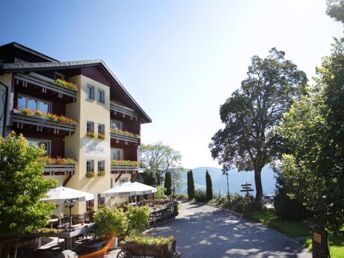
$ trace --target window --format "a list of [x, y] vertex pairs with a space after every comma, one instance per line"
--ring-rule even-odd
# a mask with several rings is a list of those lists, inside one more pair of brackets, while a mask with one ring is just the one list
[[17, 99], [17, 108], [20, 109], [30, 109], [35, 111], [37, 110], [42, 112], [47, 113], [51, 110], [51, 103], [46, 101], [27, 96], [19, 95]]
[[87, 121], [87, 132], [94, 132], [94, 122]]
[[103, 134], [104, 136], [105, 132], [105, 125], [104, 124], [100, 124], [99, 122], [98, 127], [98, 132], [99, 134]]
[[97, 101], [100, 103], [105, 104], [105, 92], [103, 90], [99, 89], [98, 88], [97, 95]]
[[98, 172], [101, 171], [105, 171], [105, 162], [103, 159], [102, 161], [98, 161]]
[[111, 128], [113, 128], [122, 129], [123, 123], [120, 121], [115, 120], [111, 120]]
[[49, 157], [51, 154], [51, 142], [50, 140], [40, 139], [33, 139], [27, 138], [28, 141], [30, 146], [36, 145], [37, 146], [41, 146], [43, 145], [45, 150], [46, 150], [47, 153], [46, 153]]
[[87, 173], [94, 172], [94, 161], [92, 160], [87, 160], [86, 165], [86, 171]]
[[113, 148], [111, 150], [112, 154], [111, 152], [111, 159], [114, 160], [123, 160], [123, 149]]
[[87, 99], [90, 100], [94, 100], [95, 98], [95, 90], [94, 86], [88, 85], [87, 86]]
[[55, 72], [55, 76], [54, 74], [55, 80], [61, 79], [59, 80], [64, 80], [64, 75], [60, 73]]

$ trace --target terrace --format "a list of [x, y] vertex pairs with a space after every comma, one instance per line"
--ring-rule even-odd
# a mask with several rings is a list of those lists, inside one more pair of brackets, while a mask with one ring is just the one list
[[37, 111], [33, 111], [28, 109], [24, 109], [20, 110], [14, 109], [13, 112], [13, 121], [17, 126], [17, 128], [23, 129], [24, 125], [32, 129], [32, 127], [36, 127], [36, 132], [42, 132], [44, 128], [45, 130], [49, 130], [55, 134], [67, 134], [71, 135], [75, 130], [77, 122], [69, 118], [52, 114], [49, 114]]
[[40, 88], [40, 93], [48, 94], [49, 93], [53, 94], [57, 94], [59, 99], [63, 99], [69, 102], [74, 102], [76, 99], [78, 89], [77, 86], [72, 83], [62, 80], [54, 80], [36, 73], [23, 74], [19, 73], [15, 75], [16, 85], [21, 87], [26, 88], [30, 85], [30, 92], [36, 88]]

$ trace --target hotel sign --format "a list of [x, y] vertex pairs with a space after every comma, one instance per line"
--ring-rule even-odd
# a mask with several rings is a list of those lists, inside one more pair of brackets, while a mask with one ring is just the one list
[[93, 139], [84, 139], [83, 147], [85, 155], [90, 156], [94, 156], [101, 157], [110, 156], [110, 152], [108, 144], [109, 143], [104, 141]]
[[0, 83], [0, 136], [4, 136], [5, 132], [6, 120], [6, 116], [7, 104], [6, 106], [7, 100], [7, 87], [4, 85]]

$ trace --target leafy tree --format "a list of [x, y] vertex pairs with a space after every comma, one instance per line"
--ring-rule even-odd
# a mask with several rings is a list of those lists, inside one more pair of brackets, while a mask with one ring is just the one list
[[144, 184], [150, 185], [151, 186], [155, 186], [157, 185], [157, 181], [156, 174], [155, 172], [149, 170], [145, 170], [144, 173], [142, 173], [143, 180]]
[[280, 166], [281, 176], [286, 184], [288, 195], [292, 198], [300, 200], [314, 213], [316, 222], [321, 226], [336, 229], [340, 228], [344, 222], [344, 126], [344, 93], [343, 89], [344, 81], [344, 39], [335, 40], [331, 56], [325, 58], [321, 67], [317, 69], [318, 75], [315, 88], [310, 90], [310, 94], [293, 105], [289, 112], [285, 114], [281, 128], [281, 133], [288, 147], [289, 153], [284, 155]]
[[127, 216], [123, 210], [119, 209], [112, 209], [105, 207], [99, 210], [98, 210], [94, 218], [95, 224], [95, 231], [96, 235], [101, 236], [110, 236], [115, 235], [118, 237], [123, 237], [126, 235], [128, 228], [128, 221]]
[[[154, 172], [156, 176], [157, 182], [160, 185], [162, 181], [162, 175], [168, 171], [174, 174], [178, 173], [182, 170], [181, 163], [182, 156], [179, 152], [171, 148], [170, 146], [164, 145], [161, 143], [155, 143], [157, 144], [140, 145], [140, 154], [141, 166], [151, 172]], [[175, 174], [171, 176], [176, 177]]]
[[194, 198], [195, 190], [194, 183], [193, 174], [192, 170], [191, 170], [187, 172], [187, 191], [188, 197], [189, 199], [193, 199]]
[[207, 169], [206, 174], [206, 198], [208, 201], [213, 199], [213, 195], [212, 182], [211, 177]]
[[44, 198], [49, 188], [55, 187], [55, 182], [51, 180], [46, 180], [43, 178], [44, 164], [42, 157], [45, 153], [44, 149], [36, 146], [30, 146], [27, 140], [21, 135], [17, 136], [13, 131], [6, 139], [0, 137], [0, 237], [8, 235], [20, 235], [38, 228], [45, 226], [48, 222], [53, 205], [39, 200]]
[[219, 163], [223, 165], [223, 170], [227, 171], [235, 167], [240, 171], [254, 171], [256, 191], [256, 201], [261, 203], [263, 194], [261, 178], [261, 172], [263, 167], [271, 162], [278, 152], [280, 145], [280, 137], [274, 131], [275, 127], [280, 123], [283, 113], [287, 111], [294, 100], [298, 99], [303, 92], [307, 79], [305, 73], [297, 69], [297, 66], [290, 61], [285, 59], [285, 53], [272, 48], [269, 55], [263, 59], [257, 56], [253, 56], [251, 66], [249, 66], [246, 79], [242, 81], [240, 89], [235, 91], [232, 95], [220, 108], [220, 116], [225, 128], [218, 131], [212, 138], [211, 144], [209, 145], [213, 158], [218, 159]]
[[143, 231], [146, 230], [149, 224], [150, 209], [146, 205], [141, 207], [131, 206], [129, 204], [127, 213], [126, 214], [128, 222], [128, 233], [131, 234], [142, 234]]
[[172, 193], [172, 189], [171, 191], [172, 183], [171, 174], [168, 170], [165, 174], [164, 186], [165, 190], [165, 194], [168, 196], [170, 196]]
[[341, 22], [344, 23], [344, 1], [342, 0], [327, 0], [327, 13], [328, 15], [336, 20]]

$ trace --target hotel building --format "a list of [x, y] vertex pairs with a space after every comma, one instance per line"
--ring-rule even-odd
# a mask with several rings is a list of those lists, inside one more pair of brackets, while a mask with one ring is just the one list
[[[0, 135], [7, 136], [13, 129], [17, 134], [21, 133], [28, 139], [30, 143], [44, 145], [50, 159], [44, 169], [44, 177], [57, 180], [57, 186], [64, 186], [92, 193], [99, 197], [101, 192], [127, 181], [135, 181], [138, 174], [138, 147], [140, 143], [140, 125], [146, 123], [150, 123], [151, 119], [127, 91], [102, 60], [61, 62], [17, 43], [10, 43], [0, 47]], [[108, 203], [112, 204], [128, 201], [127, 197], [118, 197], [106, 200], [100, 197], [95, 199], [95, 203]], [[86, 208], [81, 201], [74, 209], [74, 213], [82, 213]]]

